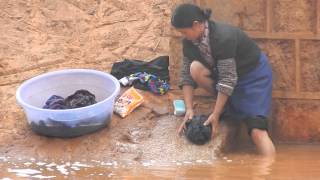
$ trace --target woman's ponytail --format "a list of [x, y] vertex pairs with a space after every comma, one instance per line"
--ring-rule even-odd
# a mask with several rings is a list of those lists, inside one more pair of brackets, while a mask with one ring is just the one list
[[207, 20], [209, 20], [211, 16], [212, 12], [212, 10], [210, 9], [204, 9], [202, 10], [203, 12], [204, 18]]

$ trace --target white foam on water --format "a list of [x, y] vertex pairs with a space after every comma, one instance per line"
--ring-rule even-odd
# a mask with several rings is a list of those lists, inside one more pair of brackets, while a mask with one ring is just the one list
[[53, 167], [57, 165], [58, 164], [52, 163], [48, 164], [47, 163], [46, 167]]
[[55, 170], [49, 167], [45, 168], [49, 171], [53, 171]]
[[57, 177], [55, 176], [47, 176], [39, 175], [35, 175], [31, 177], [34, 177], [32, 178], [45, 179], [51, 179]]
[[0, 157], [0, 160], [4, 161], [2, 162], [7, 162], [8, 161], [8, 157]]
[[104, 166], [112, 166], [113, 164], [114, 163], [106, 162], [101, 162], [101, 165]]
[[71, 169], [78, 171], [81, 169], [78, 167], [72, 166]]
[[109, 173], [111, 174], [108, 174], [109, 179], [110, 178], [115, 175], [114, 173]]
[[23, 177], [30, 177], [32, 175], [20, 173], [17, 173], [16, 176]]
[[80, 162], [76, 162], [72, 164], [72, 166], [83, 167], [94, 167], [86, 164], [81, 164]]
[[113, 161], [113, 165], [116, 166], [118, 165], [117, 161]]
[[31, 162], [27, 162], [23, 164], [26, 166], [29, 166], [33, 164]]
[[42, 172], [37, 170], [31, 169], [14, 169], [8, 168], [8, 172], [16, 173], [27, 174], [31, 175], [36, 174], [38, 174]]
[[149, 161], [142, 162], [143, 167], [144, 166], [151, 166], [156, 162], [153, 160]]
[[67, 169], [65, 169], [65, 165], [57, 165], [56, 167], [59, 172], [64, 175], [69, 175], [69, 173]]
[[45, 165], [47, 163], [41, 162], [37, 162], [36, 165], [41, 166]]

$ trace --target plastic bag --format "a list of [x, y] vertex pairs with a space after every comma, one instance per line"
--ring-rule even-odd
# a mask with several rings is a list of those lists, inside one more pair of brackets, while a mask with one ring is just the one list
[[144, 99], [142, 95], [140, 95], [134, 87], [131, 87], [131, 88], [124, 92], [119, 99], [115, 102], [114, 111], [118, 114], [123, 118], [127, 116], [135, 109], [143, 103]]

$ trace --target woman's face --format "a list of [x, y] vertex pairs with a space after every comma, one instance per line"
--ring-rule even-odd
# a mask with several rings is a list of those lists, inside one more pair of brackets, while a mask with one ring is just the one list
[[180, 32], [186, 39], [194, 41], [200, 39], [201, 36], [204, 31], [204, 24], [197, 21], [196, 21], [192, 24], [194, 25], [190, 28], [177, 28], [176, 30]]

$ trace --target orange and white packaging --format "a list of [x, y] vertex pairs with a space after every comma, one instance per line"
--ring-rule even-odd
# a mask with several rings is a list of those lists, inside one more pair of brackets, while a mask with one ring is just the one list
[[127, 90], [120, 96], [115, 103], [114, 110], [117, 114], [118, 114], [123, 118], [127, 116], [135, 109], [143, 103], [144, 99], [142, 95], [133, 87], [131, 87], [131, 88]]

